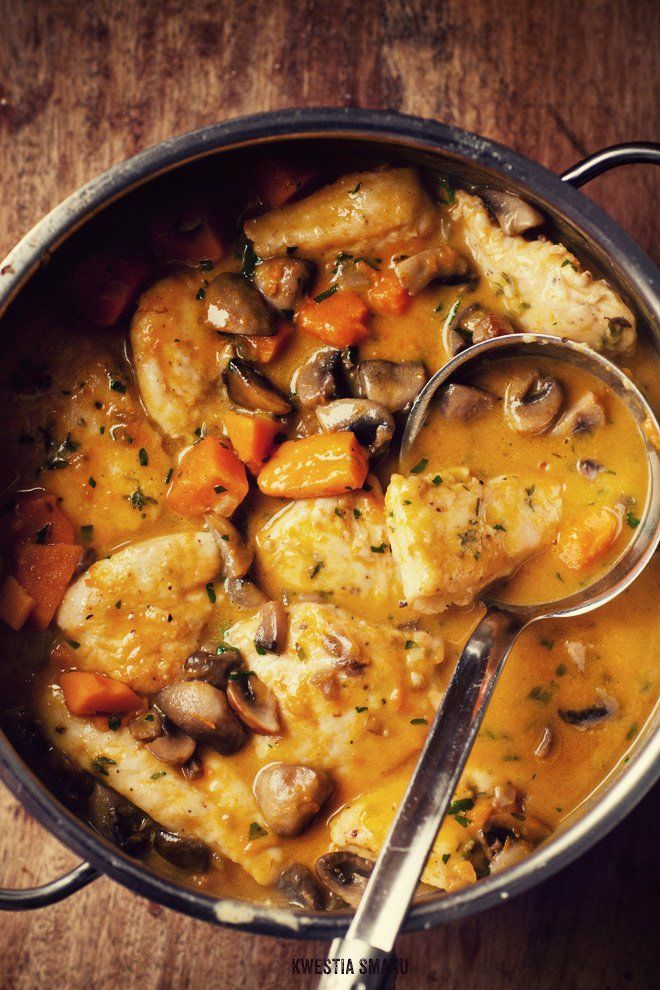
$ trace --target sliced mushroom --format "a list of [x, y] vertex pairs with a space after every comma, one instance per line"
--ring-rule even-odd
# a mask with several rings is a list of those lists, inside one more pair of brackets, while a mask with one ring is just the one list
[[259, 293], [245, 278], [236, 273], [224, 272], [212, 279], [205, 292], [205, 318], [208, 326], [220, 333], [236, 335], [261, 336], [274, 335], [277, 331], [277, 324], [274, 311], [267, 306]]
[[314, 353], [300, 369], [294, 383], [297, 396], [301, 406], [313, 408], [319, 405], [325, 405], [339, 395], [338, 378], [342, 369], [341, 352], [334, 348], [326, 347]]
[[590, 433], [606, 424], [606, 416], [604, 408], [600, 400], [589, 390], [575, 402], [560, 418], [552, 430], [552, 435], [565, 436], [572, 434]]
[[480, 195], [496, 218], [504, 233], [510, 236], [519, 235], [544, 224], [545, 219], [541, 213], [525, 201], [513, 193], [491, 187], [487, 187], [480, 190]]
[[211, 865], [211, 854], [207, 845], [200, 840], [184, 834], [171, 832], [163, 828], [157, 828], [153, 836], [153, 848], [160, 856], [179, 869], [195, 873], [206, 873]]
[[426, 287], [432, 280], [453, 281], [464, 278], [468, 272], [468, 264], [464, 258], [447, 245], [439, 245], [432, 248], [426, 249], [412, 256], [397, 262], [393, 267], [402, 286], [412, 295], [416, 295]]
[[265, 376], [255, 370], [251, 363], [235, 358], [228, 362], [224, 376], [230, 398], [237, 405], [246, 409], [259, 410], [277, 416], [282, 416], [288, 414], [292, 407], [288, 401]]
[[224, 590], [229, 600], [247, 610], [256, 610], [266, 603], [268, 600], [265, 594], [247, 577], [240, 578], [227, 578], [224, 583]]
[[543, 730], [542, 734], [534, 750], [534, 754], [538, 759], [543, 760], [549, 757], [555, 746], [555, 736], [551, 727], [546, 725]]
[[195, 755], [181, 767], [181, 772], [185, 779], [192, 781], [200, 779], [204, 774], [204, 767], [202, 761]]
[[253, 281], [254, 285], [269, 304], [280, 312], [294, 309], [309, 287], [314, 276], [315, 266], [309, 261], [290, 256], [276, 256], [261, 262], [255, 268]]
[[464, 346], [469, 343], [474, 344], [500, 336], [513, 334], [515, 332], [511, 323], [504, 316], [487, 311], [479, 303], [474, 303], [458, 314], [454, 330], [462, 335], [464, 339]]
[[157, 759], [171, 766], [181, 767], [189, 761], [195, 752], [196, 746], [195, 740], [176, 728], [167, 727], [167, 731], [155, 740], [146, 744], [146, 749]]
[[532, 847], [527, 843], [523, 841], [515, 839], [507, 838], [504, 843], [502, 849], [495, 853], [490, 863], [489, 873], [493, 874], [497, 874], [517, 864], [527, 857], [532, 851]]
[[357, 370], [357, 391], [359, 396], [377, 403], [392, 413], [406, 411], [424, 386], [428, 377], [424, 364], [420, 361], [412, 361], [397, 363], [384, 360], [367, 360], [359, 363]]
[[537, 435], [548, 430], [560, 412], [564, 397], [563, 387], [555, 378], [540, 371], [526, 371], [515, 378], [506, 387], [504, 398], [504, 412], [510, 426], [519, 433], [529, 435]]
[[176, 726], [193, 739], [206, 744], [224, 755], [228, 755], [240, 749], [247, 737], [246, 731], [229, 704], [226, 694], [205, 681], [195, 680], [191, 681], [180, 681], [163, 688], [155, 698], [158, 706]]
[[604, 465], [597, 461], [592, 459], [579, 459], [576, 464], [576, 468], [579, 473], [589, 480], [594, 480], [604, 469]]
[[559, 716], [565, 723], [583, 729], [588, 729], [602, 723], [614, 715], [618, 709], [618, 704], [614, 699], [604, 695], [599, 702], [581, 709], [559, 709]]
[[260, 621], [255, 634], [255, 647], [268, 653], [280, 654], [285, 647], [287, 634], [287, 614], [281, 602], [275, 601], [270, 601], [263, 606], [261, 610]]
[[510, 781], [502, 784], [497, 784], [494, 789], [493, 806], [500, 809], [510, 809], [516, 806], [518, 799], [518, 795], [515, 787]]
[[275, 885], [280, 894], [285, 898], [290, 905], [309, 911], [320, 911], [325, 909], [325, 900], [322, 889], [309, 869], [302, 864], [294, 863], [286, 868], [280, 875]]
[[484, 414], [495, 405], [496, 401], [495, 397], [489, 393], [480, 389], [455, 383], [452, 383], [445, 387], [438, 402], [438, 408], [442, 416], [449, 420], [464, 422], [468, 422]]
[[334, 791], [335, 785], [329, 774], [322, 770], [300, 764], [275, 763], [262, 768], [255, 777], [254, 790], [255, 796], [267, 824], [278, 835], [288, 837], [297, 835], [311, 822]]
[[359, 443], [373, 454], [384, 455], [394, 432], [394, 419], [385, 407], [366, 399], [341, 399], [316, 409], [317, 418], [321, 427], [324, 432], [336, 432], [349, 431], [354, 433]]
[[236, 527], [226, 517], [213, 513], [207, 513], [204, 517], [206, 523], [217, 544], [223, 564], [223, 573], [229, 578], [239, 578], [244, 576], [251, 566], [254, 555], [253, 549], [246, 544]]
[[209, 683], [219, 689], [223, 690], [227, 687], [229, 673], [238, 669], [242, 663], [242, 657], [238, 650], [231, 648], [225, 648], [221, 654], [214, 653], [204, 650], [199, 650], [192, 653], [185, 660], [183, 666], [185, 680], [201, 680]]
[[99, 833], [121, 849], [133, 853], [141, 851], [149, 840], [153, 823], [151, 819], [131, 802], [103, 784], [96, 783], [90, 798], [88, 808], [88, 817], [90, 822]]
[[245, 671], [237, 671], [229, 676], [229, 682], [227, 690], [227, 697], [231, 706], [242, 722], [256, 734], [265, 735], [278, 735], [282, 730], [279, 708], [275, 695], [254, 673]]
[[142, 742], [151, 742], [160, 737], [163, 733], [163, 721], [161, 713], [155, 708], [151, 708], [146, 712], [141, 714], [132, 719], [129, 723], [129, 731], [133, 738]]
[[326, 854], [318, 859], [315, 866], [317, 877], [326, 888], [353, 907], [357, 909], [374, 866], [374, 862], [347, 851], [340, 850]]

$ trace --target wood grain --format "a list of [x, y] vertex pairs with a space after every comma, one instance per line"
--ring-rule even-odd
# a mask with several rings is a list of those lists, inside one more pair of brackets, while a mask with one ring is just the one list
[[[50, 208], [102, 169], [174, 133], [239, 114], [289, 106], [327, 104], [390, 108], [443, 120], [500, 140], [559, 172], [587, 153], [617, 141], [660, 137], [657, 91], [660, 6], [652, 0], [597, 0], [552, 2], [457, 0], [441, 3], [424, 0], [336, 0], [329, 2], [135, 0], [0, 0], [0, 164], [2, 168], [0, 256]], [[409, 960], [410, 972], [398, 985], [422, 990], [441, 985], [449, 990], [515, 988], [597, 990], [651, 987], [654, 975], [654, 854], [649, 838], [657, 823], [658, 799], [649, 798], [612, 834], [578, 862], [530, 893], [485, 914], [436, 931], [401, 937], [398, 952]], [[211, 927], [156, 907], [103, 879], [68, 902], [33, 915], [4, 916], [0, 925], [0, 988], [22, 990], [52, 986], [75, 990], [241, 987], [247, 990], [313, 986], [313, 980], [291, 975], [291, 958], [323, 955], [325, 946], [244, 936]], [[0, 875], [4, 883], [20, 885], [42, 882], [74, 864], [74, 859], [3, 791], [0, 795]], [[594, 182], [588, 192], [657, 259], [659, 173], [646, 168], [632, 167]]]

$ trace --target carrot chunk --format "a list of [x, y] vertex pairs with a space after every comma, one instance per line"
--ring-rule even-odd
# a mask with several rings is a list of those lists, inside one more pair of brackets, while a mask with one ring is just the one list
[[600, 507], [590, 510], [568, 528], [560, 533], [557, 543], [557, 555], [570, 570], [582, 570], [599, 558], [611, 545], [619, 534], [621, 527], [621, 516], [612, 509]]
[[62, 544], [44, 545], [26, 543], [19, 547], [16, 554], [15, 576], [18, 582], [32, 598], [34, 602], [30, 618], [42, 631], [47, 628], [54, 616], [81, 556], [81, 547], [77, 545]]
[[292, 324], [285, 320], [279, 320], [277, 334], [269, 336], [247, 336], [238, 339], [239, 351], [245, 350], [244, 358], [261, 363], [268, 363], [280, 355], [291, 337], [293, 330]]
[[27, 620], [35, 604], [34, 600], [17, 581], [13, 576], [7, 576], [0, 589], [0, 619], [15, 631], [20, 630]]
[[102, 713], [107, 714], [124, 713], [138, 708], [142, 702], [140, 697], [128, 686], [101, 673], [75, 670], [63, 672], [59, 677], [66, 705], [72, 714], [78, 716], [89, 716]]
[[126, 312], [135, 300], [151, 271], [151, 264], [142, 252], [126, 250], [108, 249], [89, 256], [76, 267], [68, 283], [68, 291], [72, 306], [79, 316], [102, 328], [113, 326]]
[[249, 487], [244, 465], [226, 440], [208, 435], [185, 454], [166, 497], [171, 508], [185, 516], [197, 517], [214, 510], [224, 516], [230, 516], [247, 494]]
[[395, 272], [390, 268], [382, 272], [374, 273], [373, 284], [366, 294], [370, 305], [376, 312], [386, 315], [401, 315], [406, 311], [410, 304], [412, 296], [401, 284]]
[[76, 542], [74, 527], [59, 506], [55, 497], [41, 492], [22, 493], [17, 496], [12, 511], [2, 517], [1, 538], [4, 545], [20, 542], [37, 542], [48, 545], [61, 543], [72, 544]]
[[365, 322], [368, 312], [367, 307], [359, 295], [350, 290], [336, 291], [317, 302], [313, 299], [308, 299], [301, 304], [296, 313], [296, 322], [300, 329], [316, 336], [327, 343], [340, 348], [356, 344], [365, 338], [368, 332]]
[[225, 244], [220, 230], [221, 224], [216, 211], [208, 203], [200, 202], [170, 212], [154, 221], [150, 228], [150, 238], [153, 251], [161, 262], [190, 262], [196, 264], [204, 260], [218, 262], [225, 254]]
[[265, 494], [277, 497], [297, 498], [335, 496], [362, 487], [368, 471], [367, 456], [352, 433], [348, 432], [313, 435], [299, 440], [287, 441], [280, 446], [258, 475], [257, 482], [261, 491]]
[[276, 421], [262, 417], [244, 415], [233, 412], [226, 412], [223, 417], [224, 424], [233, 447], [239, 457], [250, 469], [256, 475], [274, 446], [274, 439], [281, 427]]

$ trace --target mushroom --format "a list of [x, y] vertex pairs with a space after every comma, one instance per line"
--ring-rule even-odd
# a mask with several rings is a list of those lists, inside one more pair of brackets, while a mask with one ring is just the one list
[[548, 758], [555, 746], [555, 739], [553, 729], [547, 724], [543, 729], [543, 731], [539, 741], [534, 750], [534, 755], [539, 759], [543, 760]]
[[246, 544], [236, 527], [226, 517], [213, 513], [207, 513], [204, 517], [206, 523], [216, 542], [223, 564], [223, 573], [229, 578], [239, 578], [244, 576], [250, 568], [254, 555], [253, 549]]
[[518, 196], [510, 192], [490, 187], [480, 189], [480, 195], [496, 218], [503, 232], [508, 236], [519, 235], [544, 224], [545, 219], [540, 212]]
[[516, 806], [518, 799], [518, 794], [513, 784], [509, 781], [503, 784], [497, 784], [494, 789], [493, 806], [501, 809], [509, 809]]
[[204, 775], [204, 767], [202, 762], [197, 756], [193, 755], [181, 768], [181, 772], [185, 779], [192, 781], [199, 779]]
[[230, 398], [237, 405], [246, 409], [259, 410], [277, 416], [282, 416], [288, 414], [292, 407], [288, 401], [264, 375], [254, 369], [250, 363], [241, 359], [233, 358], [228, 363], [224, 373], [225, 380]]
[[564, 436], [581, 433], [590, 433], [604, 425], [606, 421], [606, 416], [604, 408], [600, 400], [589, 390], [572, 404], [560, 418], [550, 433], [555, 436]]
[[196, 746], [195, 740], [177, 729], [169, 726], [165, 722], [163, 734], [154, 740], [146, 744], [146, 749], [158, 760], [172, 766], [181, 767], [188, 762], [195, 752]]
[[394, 419], [385, 407], [366, 399], [339, 399], [325, 406], [319, 406], [316, 410], [317, 419], [324, 432], [334, 432], [349, 431], [354, 433], [359, 443], [369, 450], [371, 454], [384, 454], [394, 433]]
[[302, 864], [294, 863], [282, 871], [275, 885], [280, 894], [285, 898], [290, 905], [309, 911], [320, 911], [325, 909], [325, 900], [322, 890], [310, 870]]
[[394, 264], [394, 270], [402, 286], [412, 295], [416, 295], [426, 287], [432, 280], [439, 279], [446, 282], [451, 280], [464, 279], [468, 272], [468, 265], [464, 258], [447, 245], [442, 244], [417, 253]]
[[205, 319], [208, 326], [220, 333], [236, 335], [261, 336], [273, 335], [278, 331], [274, 311], [267, 306], [261, 296], [253, 286], [238, 273], [224, 272], [215, 277], [205, 290]]
[[287, 837], [298, 835], [318, 813], [334, 791], [335, 785], [330, 775], [324, 771], [306, 765], [296, 764], [274, 763], [264, 767], [257, 773], [254, 783], [254, 794], [267, 824], [277, 835]]
[[510, 426], [518, 433], [529, 435], [537, 435], [548, 430], [558, 415], [563, 402], [564, 392], [562, 385], [553, 377], [540, 371], [527, 371], [515, 377], [506, 387], [504, 398], [504, 412]]
[[202, 680], [221, 690], [226, 688], [228, 681], [228, 676], [230, 672], [239, 668], [242, 663], [242, 657], [238, 650], [231, 648], [226, 648], [219, 654], [203, 650], [195, 651], [188, 656], [183, 664], [184, 679], [189, 680]]
[[342, 850], [325, 854], [318, 859], [315, 866], [317, 877], [326, 888], [353, 907], [357, 909], [374, 866], [373, 861], [361, 857], [354, 853]]
[[294, 387], [299, 401], [302, 406], [311, 408], [326, 404], [338, 396], [338, 376], [342, 369], [341, 353], [338, 349], [327, 347], [315, 352], [299, 370], [294, 383]]
[[152, 707], [148, 711], [138, 715], [129, 722], [129, 731], [133, 738], [141, 742], [152, 742], [161, 736], [164, 732], [162, 715], [158, 709]]
[[465, 335], [465, 343], [469, 342], [474, 344], [500, 336], [513, 334], [515, 330], [509, 320], [504, 316], [487, 311], [479, 303], [474, 303], [462, 311], [457, 322], [457, 329]]
[[614, 715], [618, 709], [618, 701], [600, 690], [600, 701], [581, 709], [559, 709], [560, 718], [567, 724], [583, 729], [588, 729], [605, 721]]
[[247, 610], [256, 610], [266, 603], [268, 599], [264, 593], [247, 577], [239, 578], [227, 578], [224, 583], [224, 589], [225, 593], [231, 602]]
[[[225, 693], [205, 681], [195, 680], [176, 682], [163, 688], [156, 696], [156, 704], [175, 725], [194, 740], [204, 743], [224, 755], [228, 755], [240, 749], [247, 737], [246, 731], [229, 704]], [[186, 759], [193, 755], [191, 751]]]
[[160, 856], [179, 869], [195, 873], [204, 873], [208, 871], [211, 861], [211, 854], [207, 845], [199, 839], [179, 833], [171, 832], [163, 828], [157, 828], [153, 835], [153, 848]]
[[594, 480], [604, 469], [604, 465], [597, 461], [592, 459], [579, 459], [576, 464], [576, 468], [579, 473], [589, 480]]
[[359, 362], [357, 369], [357, 392], [360, 397], [377, 403], [392, 413], [406, 411], [424, 386], [428, 377], [424, 364], [420, 361], [394, 362], [376, 359]]
[[532, 847], [527, 843], [523, 841], [515, 839], [507, 838], [499, 851], [494, 854], [490, 864], [489, 873], [494, 874], [499, 873], [511, 867], [526, 858], [532, 852]]
[[257, 649], [276, 654], [281, 653], [285, 645], [287, 633], [287, 614], [281, 602], [271, 601], [262, 606], [260, 620], [255, 636], [255, 645]]
[[149, 839], [153, 825], [152, 820], [131, 802], [103, 784], [96, 782], [90, 797], [87, 813], [90, 822], [99, 833], [118, 847], [130, 853], [136, 853], [142, 850]]
[[276, 256], [260, 262], [255, 268], [253, 280], [254, 285], [269, 304], [280, 312], [293, 310], [307, 290], [313, 278], [315, 267], [311, 262], [291, 256]]
[[464, 422], [468, 422], [482, 415], [494, 406], [496, 398], [488, 392], [469, 386], [453, 383], [445, 387], [438, 402], [438, 408], [442, 416], [449, 420]]
[[242, 722], [255, 733], [261, 735], [278, 735], [282, 730], [279, 709], [275, 695], [252, 671], [236, 671], [229, 675], [229, 683], [227, 689], [227, 697], [231, 706]]

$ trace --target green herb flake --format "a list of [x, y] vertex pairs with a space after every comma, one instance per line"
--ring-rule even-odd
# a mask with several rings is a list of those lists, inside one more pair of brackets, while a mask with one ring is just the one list
[[345, 514], [345, 510], [335, 507], [334, 512], [336, 516], [342, 518]]
[[144, 448], [140, 448], [138, 456], [139, 464], [144, 467], [148, 466], [149, 461], [148, 454], [147, 450]]
[[268, 833], [258, 822], [254, 821], [250, 823], [248, 835], [249, 837], [249, 841], [254, 841], [259, 838], [267, 835]]
[[127, 496], [127, 499], [135, 510], [142, 510], [149, 504], [157, 504], [157, 500], [144, 494], [144, 493], [139, 486], [131, 495]]
[[116, 602], [114, 607], [117, 609], [121, 609], [122, 605], [122, 601], [121, 599]]
[[226, 492], [227, 488], [221, 485], [217, 485], [213, 487], [216, 494], [220, 494]]
[[378, 546], [371, 546], [371, 552], [374, 553], [383, 554], [388, 545], [388, 544], [384, 542]]
[[540, 686], [535, 686], [529, 691], [528, 698], [543, 704], [548, 704], [552, 696], [552, 690], [548, 688], [543, 688]]
[[456, 199], [456, 191], [450, 178], [438, 177], [438, 183], [439, 187], [438, 200], [442, 205], [453, 206]]
[[577, 266], [569, 259], [565, 259], [562, 263], [561, 268], [563, 268], [567, 266], [570, 266], [576, 273], [579, 271]]
[[362, 514], [361, 510], [355, 508], [354, 507], [353, 512], [354, 517], [356, 520], [360, 518]]
[[266, 655], [267, 651], [264, 647], [255, 642], [255, 649], [256, 653], [260, 656], [262, 656]]
[[629, 527], [635, 529], [640, 523], [640, 519], [631, 511], [626, 512], [626, 521]]
[[150, 779], [154, 781], [156, 781], [160, 779], [166, 775], [166, 771], [157, 771], [150, 775]]
[[334, 294], [339, 288], [338, 284], [334, 284], [326, 290], [322, 292], [318, 295], [313, 298], [316, 303], [320, 303]]
[[444, 853], [446, 854], [442, 854], [442, 858], [443, 864], [447, 864], [452, 854], [448, 853]]
[[507, 532], [505, 525], [501, 523], [498, 523], [493, 526], [494, 531], [495, 530], [500, 531]]
[[405, 644], [405, 648], [406, 650], [414, 648], [418, 645], [417, 644], [414, 640], [406, 640]]
[[630, 727], [626, 735], [626, 740], [630, 741], [637, 735], [638, 729], [638, 725], [635, 721]]
[[205, 587], [209, 600], [211, 604], [215, 604], [217, 598], [213, 582], [208, 582]]
[[67, 639], [67, 641], [66, 641], [71, 648], [75, 650], [79, 649], [80, 645], [81, 644], [77, 641], [71, 639]]
[[170, 467], [167, 474], [165, 478], [165, 483], [167, 486], [170, 482], [172, 478], [173, 474], [173, 467]]
[[362, 713], [368, 710], [368, 706], [356, 706], [354, 710], [358, 713]]
[[317, 561], [309, 570], [308, 572], [310, 579], [314, 579], [325, 565], [324, 561]]
[[556, 676], [564, 676], [567, 672], [567, 668], [565, 664], [561, 663], [556, 667], [555, 672]]
[[102, 775], [104, 776], [108, 776], [108, 767], [117, 765], [115, 761], [106, 756], [97, 756], [92, 762], [92, 768]]
[[127, 386], [121, 381], [117, 379], [110, 380], [110, 389], [118, 393], [123, 394], [127, 392]]
[[419, 474], [424, 471], [428, 464], [428, 458], [422, 458], [415, 466], [411, 468], [410, 473], [413, 474]]
[[547, 638], [540, 638], [539, 641], [540, 645], [544, 646], [548, 650], [552, 650], [554, 646], [555, 641]]
[[410, 719], [410, 724], [413, 725], [428, 725], [428, 720], [425, 718], [415, 718], [411, 720]]
[[88, 483], [91, 488], [94, 489], [97, 487], [97, 483], [93, 476], [89, 476]]
[[93, 524], [88, 524], [80, 527], [81, 537], [84, 542], [90, 542], [93, 538], [93, 534], [94, 528]]
[[432, 482], [433, 485], [436, 486], [443, 484], [443, 480], [441, 476], [438, 474], [433, 477]]
[[108, 729], [112, 731], [117, 731], [121, 726], [121, 717], [118, 715], [112, 715], [108, 717]]

